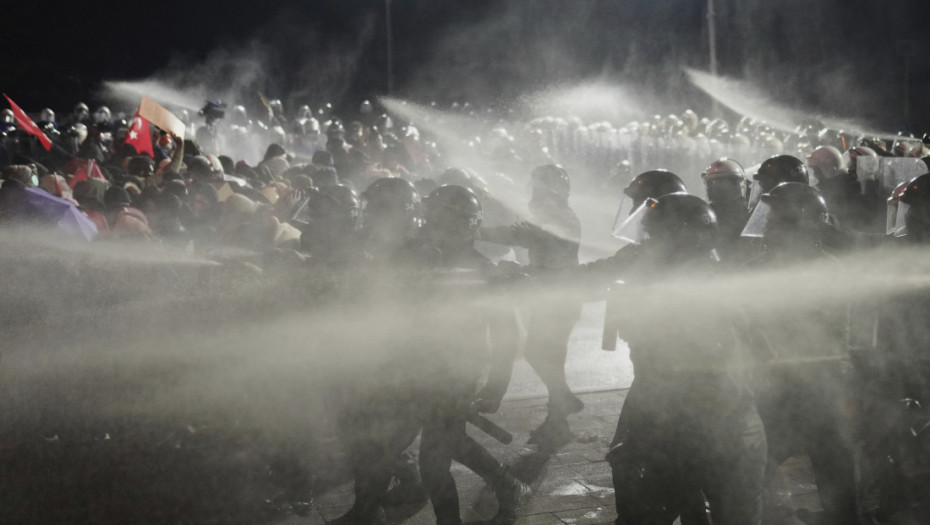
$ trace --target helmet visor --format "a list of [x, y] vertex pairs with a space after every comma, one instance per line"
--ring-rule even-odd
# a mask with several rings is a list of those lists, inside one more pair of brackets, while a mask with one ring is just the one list
[[741, 234], [741, 237], [760, 238], [764, 236], [767, 224], [772, 214], [772, 208], [767, 202], [759, 202], [750, 216]]
[[[615, 224], [612, 234], [614, 237], [633, 244], [641, 244], [645, 236], [643, 228], [643, 218], [650, 207], [650, 201], [653, 199], [648, 199], [642, 204], [619, 225]], [[620, 216], [618, 211], [618, 222]]]
[[611, 228], [612, 233], [617, 231], [625, 220], [626, 218], [623, 214], [623, 209], [625, 204], [629, 198], [625, 194], [621, 194], [621, 199], [615, 214], [615, 219]]
[[749, 209], [753, 209], [758, 203], [760, 203], [762, 194], [764, 193], [761, 185], [758, 180], [753, 180], [750, 190], [749, 203]]

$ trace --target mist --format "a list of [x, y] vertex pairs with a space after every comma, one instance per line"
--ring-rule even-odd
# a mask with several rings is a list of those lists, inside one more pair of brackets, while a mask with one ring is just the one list
[[[398, 343], [408, 340], [423, 315], [396, 281], [362, 273], [347, 281], [339, 275], [306, 267], [272, 268], [261, 274], [237, 265], [220, 265], [166, 249], [141, 251], [136, 247], [113, 244], [91, 254], [63, 246], [49, 246], [4, 235], [0, 242], [26, 256], [3, 255], [5, 331], [2, 410], [5, 433], [62, 432], [71, 425], [89, 426], [122, 419], [194, 422], [199, 418], [224, 419], [291, 440], [295, 432], [309, 432], [322, 438], [338, 404], [332, 405], [334, 388], [374, 388], [370, 374], [394, 358]], [[758, 272], [737, 272], [710, 280], [685, 275], [639, 291], [631, 287], [627, 300], [652, 316], [642, 322], [659, 330], [671, 319], [702, 320], [691, 307], [700, 303], [711, 317], [718, 311], [740, 310], [757, 319], [777, 319], [783, 315], [853, 303], [858, 308], [858, 332], [870, 334], [876, 314], [902, 293], [919, 293], [930, 286], [928, 260], [923, 250], [883, 250]], [[523, 305], [554, 298], [574, 296], [591, 301], [603, 297], [602, 287], [540, 277], [458, 302], [453, 299], [435, 305], [430, 319], [451, 321], [472, 307]], [[810, 340], [808, 348], [811, 359], [830, 344]], [[466, 288], [471, 280], [465, 273], [453, 281]]]
[[[726, 155], [748, 168], [777, 153], [804, 154], [785, 145], [810, 120], [857, 135], [894, 139], [898, 130], [918, 134], [930, 124], [925, 75], [930, 69], [923, 27], [905, 14], [926, 8], [911, 0], [893, 8], [863, 2], [823, 4], [718, 0], [718, 75], [710, 74], [705, 2], [526, 1], [477, 2], [458, 5], [430, 0], [391, 1], [393, 40], [388, 43], [384, 2], [289, 2], [244, 32], [218, 37], [207, 52], [170, 48], [166, 60], [140, 75], [137, 68], [108, 67], [96, 93], [56, 93], [56, 97], [94, 97], [130, 114], [144, 94], [178, 113], [195, 114], [209, 100], [245, 105], [252, 121], [268, 121], [263, 99], [280, 99], [290, 120], [301, 105], [310, 105], [323, 127], [332, 116], [370, 126], [383, 114], [395, 122], [380, 132], [402, 143], [415, 127], [422, 149], [439, 152], [426, 169], [410, 174], [411, 182], [436, 181], [447, 168], [467, 169], [486, 191], [486, 226], [501, 226], [529, 219], [530, 173], [536, 166], [556, 162], [571, 176], [570, 204], [581, 221], [581, 263], [610, 256], [625, 244], [611, 235], [615, 221], [631, 212], [621, 190], [632, 175], [662, 167], [679, 174], [691, 194], [705, 197], [702, 175], [711, 161]], [[570, 270], [553, 276], [522, 269], [489, 284], [471, 272], [443, 273], [443, 293], [409, 283], [409, 272], [364, 260], [337, 269], [288, 251], [225, 247], [204, 249], [110, 239], [74, 244], [46, 234], [0, 230], [2, 365], [0, 369], [0, 432], [8, 444], [131, 439], [132, 427], [216, 429], [234, 436], [253, 433], [268, 450], [295, 451], [314, 467], [325, 463], [313, 454], [332, 449], [343, 408], [358, 397], [381, 395], [394, 382], [448, 379], [435, 371], [433, 352], [458, 336], [440, 327], [456, 325], [468, 311], [510, 309], [571, 298], [591, 304], [598, 319], [608, 286], [618, 289], [641, 330], [674, 337], [678, 328], [713, 324], [734, 311], [752, 327], [805, 338], [806, 347], [764, 365], [752, 361], [706, 362], [681, 354], [676, 366], [739, 370], [837, 360], [834, 334], [811, 322], [787, 325], [800, 312], [842, 311], [848, 318], [847, 347], [880, 355], [877, 333], [881, 317], [930, 288], [930, 261], [925, 250], [900, 248], [870, 237], [867, 248], [820, 260], [764, 269], [728, 266], [712, 279], [685, 271], [655, 285], [622, 284]], [[748, 148], [706, 125], [722, 118], [733, 132], [744, 117], [783, 141], [777, 151], [756, 139]], [[257, 164], [269, 139], [254, 124], [254, 152], [208, 151]], [[703, 120], [690, 135], [679, 137], [677, 123], [690, 108]], [[285, 145], [293, 165], [310, 159], [292, 137]], [[888, 41], [916, 41], [914, 54], [896, 52]], [[930, 327], [910, 327], [919, 342], [930, 341]], [[388, 79], [386, 46], [393, 46], [393, 79]], [[617, 388], [627, 388], [629, 372], [617, 372]], [[407, 368], [394, 378], [384, 372], [400, 362]], [[374, 114], [360, 113], [362, 99], [374, 102]], [[422, 344], [426, 326], [434, 347]], [[624, 340], [619, 355], [629, 368]], [[195, 115], [190, 131], [205, 124]], [[525, 263], [525, 253], [507, 256]], [[360, 177], [357, 192], [370, 181]]]

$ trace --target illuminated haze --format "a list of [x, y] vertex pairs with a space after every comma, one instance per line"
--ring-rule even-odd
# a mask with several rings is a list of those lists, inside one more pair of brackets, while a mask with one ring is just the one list
[[[111, 418], [184, 421], [214, 419], [263, 429], [274, 442], [320, 435], [331, 430], [333, 388], [365, 385], [381, 363], [390, 361], [391, 342], [414, 330], [394, 307], [396, 298], [353, 288], [351, 283], [301, 267], [258, 270], [246, 264], [225, 264], [166, 249], [142, 250], [113, 243], [87, 247], [53, 246], [2, 234], [4, 342], [0, 405], [4, 431], [53, 434], [64, 424], [88, 424]], [[379, 99], [393, 115], [412, 123], [443, 145], [448, 165], [472, 168], [487, 180], [492, 190], [516, 215], [526, 216], [526, 183], [533, 165], [521, 165], [504, 173], [513, 183], [495, 177], [502, 170], [472, 143], [500, 124], [514, 134], [533, 117], [578, 116], [588, 123], [606, 121], [617, 128], [629, 121], [691, 109], [708, 116], [715, 99], [731, 125], [744, 114], [792, 131], [815, 105], [828, 122], [877, 135], [901, 119], [889, 115], [873, 124], [876, 110], [860, 116], [857, 105], [821, 105], [790, 67], [763, 53], [772, 43], [746, 26], [730, 34], [724, 46], [747, 46], [738, 63], [725, 64], [723, 79], [708, 78], [704, 34], [685, 41], [651, 36], [672, 34], [702, 20], [701, 2], [681, 8], [680, 2], [644, 2], [624, 7], [621, 2], [500, 2], [484, 16], [469, 13], [438, 28], [443, 34], [429, 45], [409, 46], [398, 51], [398, 86], [394, 96]], [[350, 36], [330, 42], [324, 34], [288, 23], [286, 10], [253, 39], [222, 46], [200, 61], [181, 58], [146, 79], [112, 79], [105, 87], [131, 109], [143, 93], [174, 108], [199, 109], [207, 98], [245, 104], [256, 115], [258, 93], [283, 100], [289, 114], [299, 105], [332, 102], [352, 113], [360, 101], [352, 87], [360, 79], [372, 81], [364, 96], [385, 94], [381, 63], [364, 58], [381, 46], [380, 21], [373, 10], [355, 19]], [[930, 270], [925, 253], [872, 252], [833, 261], [750, 274], [735, 273], [713, 283], [685, 278], [666, 284], [676, 295], [707, 304], [703, 311], [713, 313], [717, 304], [771, 318], [796, 308], [799, 302], [811, 307], [853, 300], [872, 308], [898, 292], [928, 289]], [[618, 244], [608, 235], [621, 196], [587, 183], [607, 174], [573, 171], [573, 204], [582, 220], [585, 259], [611, 254]], [[805, 58], [803, 73], [813, 75], [824, 99], [862, 73], [839, 63], [819, 77], [812, 58]], [[505, 300], [525, 303], [580, 293], [573, 284], [541, 281]], [[762, 28], [775, 8], [749, 1], [732, 15], [740, 21], [755, 19]], [[467, 101], [478, 109], [493, 105], [504, 118], [448, 112], [449, 103]], [[855, 101], [882, 100], [889, 91], [871, 83], [855, 94]], [[646, 325], [662, 329], [671, 314], [694, 315], [670, 307]], [[793, 74], [774, 94], [764, 90], [779, 73]], [[689, 190], [703, 197], [703, 189], [692, 182], [704, 166], [690, 166]], [[662, 14], [681, 10], [688, 16], [662, 24]], [[594, 20], [612, 20], [613, 27], [592, 31]], [[831, 82], [833, 71], [846, 71], [843, 82]], [[375, 276], [366, 282], [394, 291]], [[638, 16], [651, 22], [638, 27]], [[414, 5], [437, 10], [424, 1]], [[764, 159], [746, 159], [745, 166]]]

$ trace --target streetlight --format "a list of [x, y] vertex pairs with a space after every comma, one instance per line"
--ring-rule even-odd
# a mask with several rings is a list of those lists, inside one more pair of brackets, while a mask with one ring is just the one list
[[393, 38], [391, 12], [390, 10], [391, 0], [385, 0], [386, 26], [386, 43], [387, 65], [387, 87], [388, 95], [392, 95], [394, 86], [393, 67]]
[[[710, 64], [710, 72], [713, 77], [717, 78], [717, 62], [716, 49], [715, 26], [715, 19], [714, 0], [707, 0], [707, 9], [708, 31], [709, 44]], [[713, 98], [711, 110], [713, 115], [716, 116], [719, 114], [719, 110], [716, 98]]]
[[709, 41], [710, 63], [710, 74], [717, 77], [717, 63], [716, 50], [715, 27], [715, 21], [714, 0], [707, 0], [707, 7], [708, 31]]

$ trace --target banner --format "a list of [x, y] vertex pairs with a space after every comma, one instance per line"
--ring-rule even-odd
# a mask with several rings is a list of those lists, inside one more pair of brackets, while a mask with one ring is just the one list
[[163, 130], [173, 135], [177, 138], [183, 140], [185, 136], [186, 126], [181, 120], [166, 109], [151, 99], [143, 95], [137, 114]]

